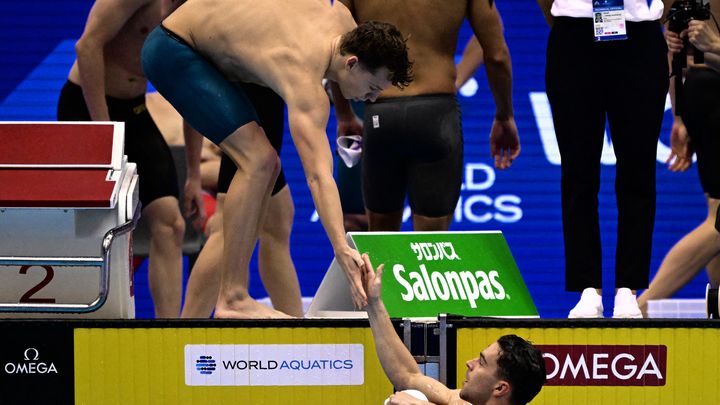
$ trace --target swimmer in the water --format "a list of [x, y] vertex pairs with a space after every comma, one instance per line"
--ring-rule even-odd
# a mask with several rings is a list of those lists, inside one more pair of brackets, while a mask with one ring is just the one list
[[383, 265], [379, 265], [376, 273], [367, 254], [363, 254], [364, 266], [364, 286], [368, 301], [367, 312], [379, 361], [386, 375], [395, 388], [400, 391], [390, 396], [386, 402], [387, 405], [411, 404], [425, 403], [458, 405], [465, 404], [481, 405], [504, 404], [525, 404], [531, 401], [540, 391], [546, 380], [545, 362], [540, 351], [529, 342], [515, 335], [504, 335], [485, 349], [475, 358], [466, 361], [465, 380], [460, 389], [450, 389], [440, 382], [422, 373], [412, 355], [400, 339], [393, 326], [381, 298], [381, 281]]

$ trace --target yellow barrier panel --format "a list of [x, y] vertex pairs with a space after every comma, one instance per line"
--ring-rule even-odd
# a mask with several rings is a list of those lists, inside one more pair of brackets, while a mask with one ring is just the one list
[[548, 375], [553, 377], [532, 403], [537, 404], [591, 404], [595, 405], [612, 404], [719, 404], [720, 398], [720, 328], [655, 328], [605, 327], [541, 328], [470, 327], [457, 329], [457, 386], [461, 387], [466, 371], [465, 360], [477, 357], [482, 350], [502, 335], [515, 334], [529, 340], [547, 350], [545, 355]]
[[[74, 330], [75, 348], [75, 404], [82, 404], [251, 404], [276, 405], [299, 404], [380, 404], [392, 391], [392, 387], [385, 376], [377, 359], [370, 328], [267, 327], [262, 328], [78, 328]], [[278, 384], [259, 386], [187, 386], [187, 375], [198, 372], [200, 366], [186, 356], [186, 345], [208, 345], [208, 351], [218, 347], [231, 351], [238, 348], [271, 349], [280, 345], [296, 349], [311, 345], [343, 346], [362, 345], [362, 366], [361, 385], [287, 385], [290, 381], [278, 378], [262, 384]], [[321, 360], [313, 366], [331, 368], [331, 363]], [[214, 366], [213, 373], [224, 367], [226, 362], [218, 361]], [[307, 368], [309, 363], [291, 363], [296, 370], [300, 364]], [[271, 364], [278, 369], [283, 364], [279, 361]], [[335, 362], [335, 369], [340, 370], [343, 364]], [[331, 375], [336, 370], [329, 370], [325, 376]]]

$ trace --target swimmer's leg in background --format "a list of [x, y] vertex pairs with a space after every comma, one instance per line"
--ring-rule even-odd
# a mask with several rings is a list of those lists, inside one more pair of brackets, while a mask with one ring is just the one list
[[718, 283], [717, 258], [720, 253], [720, 235], [714, 227], [715, 217], [720, 201], [706, 196], [708, 205], [708, 215], [703, 222], [674, 245], [666, 255], [647, 289], [638, 298], [638, 304], [642, 312], [646, 315], [648, 301], [658, 299], [669, 298], [686, 284], [706, 266], [713, 282]]
[[296, 317], [303, 317], [303, 312], [300, 288], [296, 270], [290, 254], [290, 238], [294, 217], [294, 206], [289, 188], [286, 184], [277, 194], [271, 196], [267, 212], [263, 221], [259, 237], [258, 268], [262, 281], [275, 309]]

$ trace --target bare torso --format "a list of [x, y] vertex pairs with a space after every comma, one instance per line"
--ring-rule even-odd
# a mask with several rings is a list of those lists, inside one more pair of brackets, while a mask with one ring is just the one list
[[[146, 93], [147, 81], [143, 73], [140, 59], [142, 47], [147, 36], [160, 22], [163, 16], [161, 0], [152, 0], [137, 10], [118, 32], [116, 36], [105, 45], [104, 49], [105, 79], [105, 91], [108, 96], [124, 99], [136, 97]], [[79, 71], [76, 60], [69, 74], [69, 79], [77, 84], [81, 84]]]
[[437, 93], [455, 93], [455, 63], [454, 58], [459, 30], [465, 17], [468, 4], [466, 0], [392, 0], [341, 0], [349, 5], [358, 21], [379, 20], [394, 23], [408, 40], [409, 59], [414, 62], [413, 68], [415, 79], [408, 87], [402, 90], [393, 87], [383, 92], [380, 98]]
[[164, 21], [163, 25], [184, 39], [195, 49], [211, 61], [229, 80], [253, 83], [269, 87], [284, 98], [292, 91], [301, 91], [304, 86], [319, 86], [330, 61], [333, 39], [353, 29], [356, 25], [351, 15], [344, 6], [337, 4], [331, 6], [327, 0], [280, 0], [259, 2], [252, 0], [193, 0], [186, 3]]

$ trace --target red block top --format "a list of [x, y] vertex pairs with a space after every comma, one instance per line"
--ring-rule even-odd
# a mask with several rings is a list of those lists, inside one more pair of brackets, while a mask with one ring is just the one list
[[113, 180], [107, 180], [109, 169], [20, 169], [8, 168], [0, 170], [0, 207], [45, 208], [111, 208], [117, 182]]
[[0, 124], [0, 165], [63, 165], [78, 166], [99, 165], [108, 166], [112, 164], [115, 126], [109, 123], [86, 124], [68, 123], [51, 123], [14, 123]]

